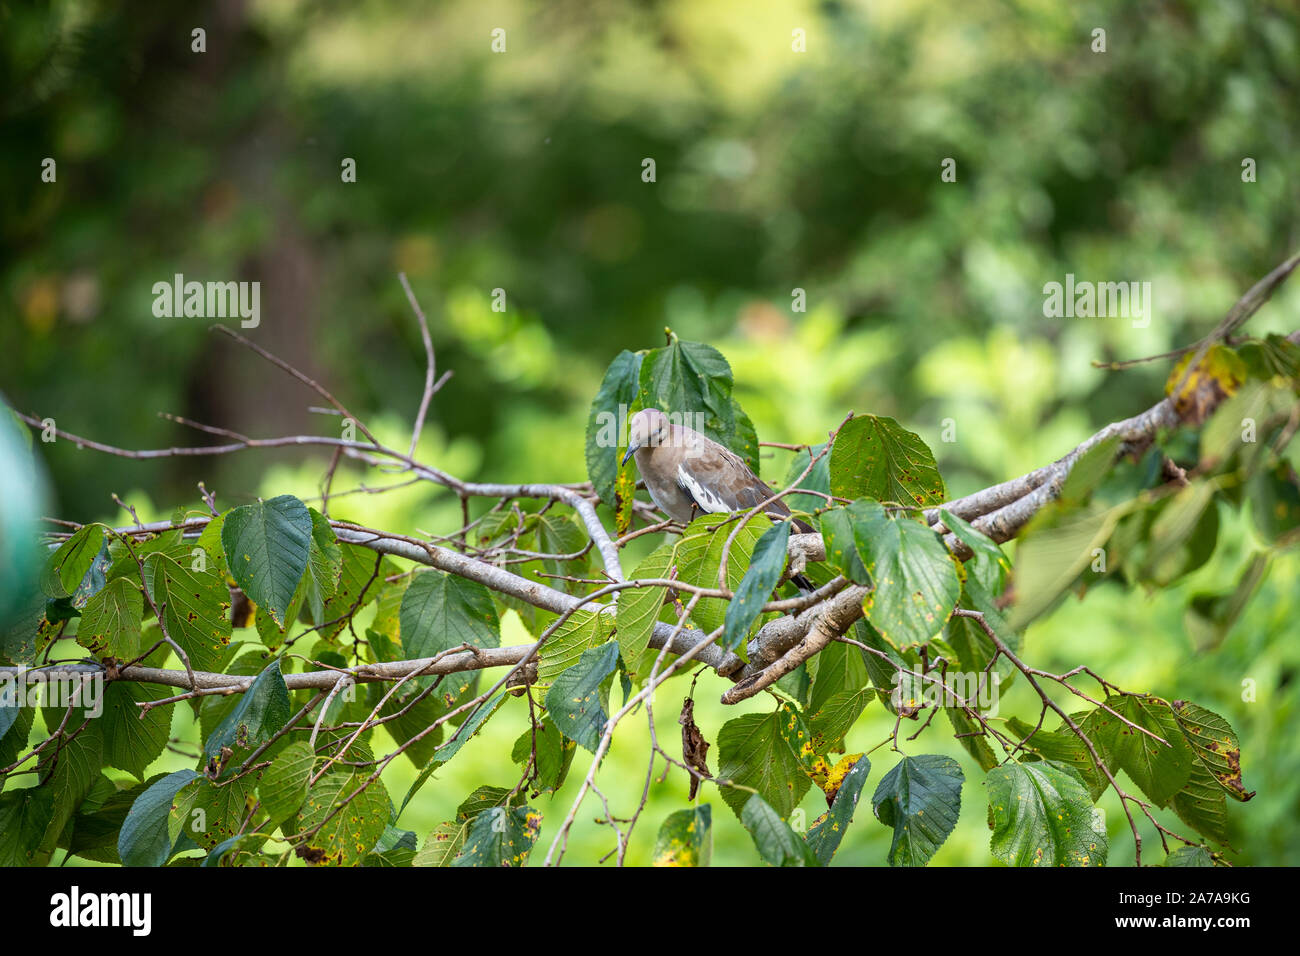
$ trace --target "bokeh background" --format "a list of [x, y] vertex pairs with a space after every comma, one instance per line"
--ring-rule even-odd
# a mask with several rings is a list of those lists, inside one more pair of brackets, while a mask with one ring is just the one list
[[[734, 367], [737, 395], [765, 441], [816, 442], [850, 409], [894, 416], [933, 445], [951, 491], [962, 493], [1051, 461], [1105, 422], [1137, 412], [1159, 398], [1167, 364], [1101, 371], [1092, 362], [1157, 353], [1207, 332], [1244, 289], [1300, 246], [1300, 14], [1290, 2], [822, 2], [315, 2], [282, 0], [185, 4], [110, 1], [0, 3], [0, 387], [15, 406], [76, 433], [136, 449], [206, 441], [157, 414], [166, 411], [258, 436], [338, 430], [308, 391], [194, 319], [155, 318], [151, 285], [172, 278], [260, 281], [262, 322], [251, 337], [328, 384], [379, 433], [402, 445], [424, 381], [423, 347], [396, 275], [405, 271], [430, 317], [439, 366], [455, 374], [434, 402], [420, 456], [468, 479], [582, 480], [585, 414], [606, 365], [620, 349], [662, 345], [665, 327], [720, 348]], [[1182, 624], [1189, 595], [1230, 587], [1253, 542], [1248, 526], [1225, 516], [1218, 553], [1200, 572], [1159, 594], [1107, 586], [1035, 623], [1027, 635], [1029, 659], [1052, 669], [1087, 663], [1123, 687], [1194, 700], [1228, 717], [1242, 737], [1246, 785], [1260, 796], [1228, 810], [1241, 863], [1300, 863], [1298, 562], [1276, 561], [1256, 600], [1217, 652], [1197, 653]], [[302, 452], [131, 462], [57, 443], [40, 446], [63, 518], [122, 522], [113, 491], [153, 518], [196, 503], [200, 478], [229, 506], [271, 493], [317, 494], [324, 460]], [[422, 838], [478, 784], [512, 785], [509, 749], [525, 718], [499, 714], [401, 818]], [[1123, 319], [1045, 319], [1042, 286], [1065, 278], [1152, 281], [1156, 314], [1144, 330]], [[968, 771], [962, 822], [933, 865], [989, 862], [983, 777], [938, 723], [909, 750], [954, 754]], [[458, 507], [432, 488], [339, 503], [335, 513], [406, 532], [455, 528]], [[615, 807], [631, 812], [644, 776], [644, 721], [622, 730], [603, 776]], [[659, 820], [686, 802], [678, 772], [655, 787], [629, 861], [647, 862]], [[880, 864], [890, 841], [864, 802], [836, 862]], [[713, 792], [716, 863], [757, 863], [747, 835]], [[1300, 327], [1300, 287], [1288, 287], [1251, 324], [1255, 332]], [[584, 810], [570, 847], [573, 860], [596, 860], [613, 842]], [[709, 740], [731, 715], [704, 678], [696, 714]], [[872, 707], [848, 738], [854, 751], [878, 744], [893, 721]], [[674, 740], [682, 682], [659, 693], [660, 739]], [[1106, 797], [1113, 861], [1132, 860], [1123, 813]], [[547, 844], [574, 789], [544, 810]], [[1003, 709], [1025, 715], [1031, 699], [1015, 686]], [[782, 476], [789, 456], [774, 450], [763, 474]], [[57, 182], [40, 182], [43, 158], [57, 159]], [[869, 789], [894, 761], [878, 750]], [[943, 159], [956, 159], [957, 182], [940, 181]], [[191, 52], [193, 28], [206, 29], [206, 53]], [[791, 311], [792, 289], [806, 290], [807, 312]], [[358, 181], [342, 183], [339, 164], [351, 157]], [[491, 52], [494, 28], [506, 30], [506, 53]], [[642, 159], [656, 160], [656, 182], [642, 182]], [[507, 312], [490, 310], [495, 288], [506, 290]], [[1106, 53], [1092, 52], [1094, 28], [1106, 30]], [[1242, 182], [1244, 158], [1256, 161], [1257, 181]], [[806, 31], [806, 53], [791, 50], [794, 29]], [[957, 441], [938, 440], [951, 417]], [[170, 754], [155, 769], [188, 765]]]

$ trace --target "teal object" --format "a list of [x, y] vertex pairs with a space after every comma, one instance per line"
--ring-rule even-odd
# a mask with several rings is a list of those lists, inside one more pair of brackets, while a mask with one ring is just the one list
[[35, 456], [31, 433], [6, 404], [0, 401], [0, 634], [8, 628], [16, 611], [27, 603], [38, 586], [38, 574], [45, 553], [38, 540], [40, 516], [44, 513], [48, 499], [48, 486], [43, 469]]

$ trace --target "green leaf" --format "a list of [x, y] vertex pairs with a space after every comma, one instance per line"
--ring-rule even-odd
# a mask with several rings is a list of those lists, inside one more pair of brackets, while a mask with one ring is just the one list
[[401, 638], [405, 654], [410, 659], [432, 657], [441, 652], [465, 643], [481, 648], [494, 647], [499, 644], [499, 620], [489, 590], [480, 583], [436, 570], [415, 573], [402, 599], [400, 615]]
[[759, 457], [753, 427], [732, 397], [733, 378], [731, 369], [725, 358], [713, 346], [692, 342], [683, 342], [673, 335], [669, 346], [649, 351], [642, 360], [639, 372], [638, 408], [656, 407], [678, 418], [676, 423], [689, 425], [738, 454], [755, 473], [759, 474]]
[[1119, 435], [1111, 435], [1094, 445], [1076, 459], [1062, 485], [1058, 500], [1069, 506], [1080, 505], [1084, 503], [1109, 472], [1114, 461], [1120, 442]]
[[25, 867], [41, 864], [38, 858], [40, 843], [51, 821], [53, 793], [44, 787], [13, 790], [0, 794], [0, 867]]
[[997, 766], [999, 761], [980, 725], [959, 707], [944, 707], [958, 743], [972, 756], [983, 770], [987, 772]]
[[342, 551], [327, 518], [314, 509], [308, 508], [312, 524], [308, 564], [300, 586], [304, 591], [303, 603], [310, 615], [313, 622], [324, 622], [325, 602], [335, 595], [339, 585], [342, 571]]
[[955, 827], [960, 809], [960, 795], [964, 776], [958, 764], [951, 758], [939, 755], [923, 755], [916, 757], [906, 756], [886, 774], [873, 795], [873, 809], [877, 818], [895, 831], [888, 858], [892, 866], [923, 866], [930, 860]]
[[1176, 814], [1199, 833], [1224, 845], [1228, 844], [1226, 796], [1245, 803], [1255, 795], [1245, 790], [1242, 779], [1240, 747], [1236, 736], [1228, 722], [1215, 713], [1190, 702], [1175, 701], [1173, 705], [1174, 716], [1192, 751], [1194, 762], [1187, 784], [1172, 798], [1171, 805]]
[[[101, 776], [104, 759], [103, 729], [100, 720], [91, 718], [86, 726], [70, 740], [64, 742], [52, 775], [43, 786], [52, 792], [52, 813], [49, 826], [42, 839], [39, 849], [43, 866], [55, 849], [58, 838]], [[43, 712], [47, 727], [56, 727], [66, 711], [61, 708], [45, 708]], [[72, 718], [68, 723], [67, 732], [74, 732], [93, 711], [74, 709]]]
[[612, 507], [616, 503], [615, 486], [621, 469], [620, 462], [626, 447], [626, 425], [624, 418], [637, 397], [642, 356], [624, 349], [613, 361], [608, 368], [589, 412], [585, 448], [587, 471], [593, 486], [602, 501]]
[[1084, 785], [1072, 769], [1047, 760], [1023, 764], [1011, 761], [988, 773], [986, 782], [989, 792], [989, 818], [992, 831], [991, 850], [997, 858], [1012, 866], [1104, 866], [1108, 849], [1107, 836]]
[[363, 866], [392, 867], [412, 867], [417, 847], [417, 839], [414, 831], [400, 830], [389, 824], [372, 850], [363, 861]]
[[1227, 805], [1224, 791], [1203, 764], [1194, 765], [1186, 785], [1171, 799], [1170, 806], [1182, 821], [1205, 837], [1225, 846], [1229, 844]]
[[1165, 867], [1212, 867], [1214, 864], [1211, 852], [1206, 846], [1184, 846], [1168, 854], [1164, 863]]
[[530, 807], [493, 807], [479, 812], [471, 823], [461, 850], [449, 865], [455, 867], [476, 867], [523, 866], [540, 830], [542, 815]]
[[932, 453], [920, 437], [904, 428], [895, 419], [864, 414], [849, 420], [837, 433], [831, 453], [829, 465], [831, 493], [839, 497], [854, 499], [865, 498], [917, 507], [927, 507], [942, 503], [947, 495]]
[[[954, 616], [947, 622], [943, 638], [956, 656], [956, 662], [962, 671], [969, 673], [984, 672], [997, 653], [996, 645], [978, 621], [970, 617]], [[984, 622], [1015, 653], [1020, 649], [1020, 633], [1013, 631], [997, 607], [996, 601], [977, 580], [968, 577], [960, 603], [962, 607], [981, 611], [985, 616]], [[1015, 670], [1006, 657], [1001, 655], [990, 670], [1004, 686]], [[995, 692], [991, 676], [985, 684], [987, 691]]]
[[1017, 631], [1050, 608], [1074, 581], [1096, 558], [1095, 551], [1106, 544], [1126, 506], [1107, 508], [1093, 504], [1090, 508], [1065, 512], [1055, 507], [1044, 508], [1029, 524], [1016, 549], [1015, 604], [1010, 616], [1011, 626]]
[[[201, 867], [221, 867], [224, 860], [230, 860], [227, 866], [237, 866], [244, 865], [245, 861], [265, 861], [267, 858], [258, 853], [257, 849], [270, 838], [268, 834], [252, 833], [244, 833], [235, 835], [214, 846], [202, 860]], [[247, 844], [254, 844], [252, 848], [246, 849]]]
[[740, 814], [741, 822], [750, 834], [763, 859], [773, 866], [817, 866], [821, 863], [813, 850], [759, 794], [748, 795]]
[[342, 542], [340, 546], [342, 568], [335, 594], [324, 602], [319, 621], [313, 619], [314, 625], [326, 625], [318, 631], [322, 639], [331, 640], [348, 626], [349, 615], [355, 604], [357, 612], [376, 599], [385, 588], [385, 578], [398, 570], [395, 565], [368, 549]]
[[308, 784], [315, 762], [314, 752], [307, 742], [300, 741], [289, 745], [279, 754], [265, 771], [258, 785], [258, 794], [271, 826], [275, 826], [296, 814], [306, 798]]
[[[1290, 388], [1273, 386], [1262, 381], [1247, 381], [1239, 391], [1220, 404], [1210, 419], [1201, 430], [1199, 450], [1202, 467], [1208, 469], [1226, 462], [1235, 454], [1240, 454], [1241, 464], [1252, 467], [1266, 445], [1256, 430], [1275, 417], [1286, 415], [1295, 402], [1295, 394]], [[1254, 427], [1247, 429], [1246, 422], [1253, 423]]]
[[[461, 684], [466, 689], [455, 694], [453, 707], [448, 707], [444, 698], [431, 694], [415, 701], [421, 692], [417, 690], [408, 695], [393, 696], [380, 710], [380, 718], [388, 718], [384, 726], [397, 744], [405, 744], [415, 738], [452, 709], [468, 701], [468, 686]], [[404, 749], [403, 753], [416, 767], [423, 767], [433, 755], [442, 742], [443, 726], [438, 726], [433, 732], [425, 734]], [[386, 689], [381, 685], [373, 685], [375, 689], [375, 704], [381, 699]], [[458, 691], [458, 684], [444, 685], [449, 687], [448, 693]], [[471, 672], [455, 676], [465, 679]], [[367, 714], [373, 704], [366, 707]]]
[[262, 773], [256, 772], [218, 784], [205, 777], [200, 777], [189, 784], [175, 796], [169, 817], [169, 835], [175, 840], [186, 836], [201, 848], [210, 851], [223, 842], [236, 836], [255, 803], [255, 789]]
[[828, 866], [851, 822], [863, 788], [870, 771], [870, 760], [864, 755], [856, 761], [841, 783], [829, 810], [815, 821], [809, 829], [806, 839], [821, 865]]
[[578, 663], [582, 654], [589, 649], [602, 645], [611, 637], [610, 632], [614, 622], [608, 615], [585, 611], [577, 611], [551, 635], [538, 653], [538, 677], [534, 687], [541, 692], [547, 690], [561, 673]]
[[719, 761], [718, 782], [731, 782], [737, 786], [721, 786], [721, 795], [738, 817], [750, 795], [744, 788], [755, 791], [784, 819], [788, 817], [811, 785], [798, 755], [791, 747], [784, 733], [782, 712], [775, 711], [768, 714], [747, 714], [733, 719], [724, 724], [718, 735]]
[[233, 509], [225, 515], [221, 535], [229, 569], [236, 582], [258, 606], [266, 608], [280, 627], [286, 627], [288, 608], [309, 561], [313, 529], [311, 516], [305, 504], [292, 495], [282, 495], [266, 501]]
[[[18, 720], [24, 709], [18, 699], [17, 684], [6, 682], [0, 684], [0, 741], [2, 741]], [[11, 759], [3, 761], [0, 766], [4, 766], [13, 761]]]
[[34, 718], [34, 707], [24, 706], [24, 701], [17, 696], [22, 684], [8, 684], [0, 688], [0, 766], [7, 766], [16, 761], [19, 755], [26, 750]]
[[[1034, 725], [1012, 716], [1007, 722], [1007, 729], [1012, 736], [1023, 741], [1026, 748], [1045, 759], [1062, 766], [1068, 766], [1083, 781], [1089, 792], [1090, 799], [1095, 802], [1110, 785], [1108, 778], [1097, 765], [1083, 741], [1066, 726], [1052, 732], [1040, 727], [1036, 732]], [[1107, 753], [1101, 743], [1093, 740], [1103, 761], [1107, 759]], [[1112, 769], [1113, 761], [1109, 761], [1107, 769]], [[1077, 724], [1080, 718], [1073, 718]]]
[[[676, 556], [678, 576], [683, 582], [705, 588], [718, 588], [723, 548], [738, 523], [735, 515], [714, 513], [701, 516], [690, 524], [678, 542]], [[772, 522], [765, 516], [757, 515], [737, 532], [728, 552], [726, 587], [734, 592], [740, 587], [757, 541], [771, 526]], [[696, 603], [691, 615], [692, 623], [707, 634], [723, 625], [729, 602], [721, 598], [702, 598]]]
[[[299, 853], [312, 864], [349, 866], [358, 863], [381, 837], [389, 821], [390, 805], [388, 795], [382, 780], [377, 779], [361, 790], [371, 774], [367, 768], [354, 773], [326, 772], [312, 788], [297, 816], [296, 833], [303, 833], [322, 823], [321, 829], [307, 841]], [[346, 805], [331, 817], [332, 811], [346, 800]]]
[[54, 627], [46, 617], [47, 600], [41, 593], [29, 592], [12, 598], [17, 605], [7, 620], [0, 621], [0, 659], [15, 664], [33, 664], [53, 636]]
[[1300, 479], [1289, 461], [1282, 459], [1271, 468], [1263, 468], [1253, 474], [1247, 486], [1247, 492], [1251, 501], [1251, 513], [1256, 527], [1265, 540], [1275, 542], [1292, 533], [1300, 526]]
[[78, 642], [94, 654], [113, 657], [123, 661], [134, 660], [142, 649], [143, 596], [139, 586], [127, 577], [112, 580], [89, 599], [80, 618], [76, 637]]
[[103, 731], [105, 736], [104, 759], [107, 765], [126, 770], [142, 781], [148, 766], [161, 755], [169, 739], [174, 704], [155, 706], [144, 712], [137, 704], [164, 699], [174, 693], [172, 688], [117, 680], [108, 685], [104, 693]]
[[207, 738], [204, 749], [205, 757], [210, 760], [220, 755], [222, 747], [229, 747], [237, 753], [250, 751], [268, 740], [288, 722], [293, 713], [286, 686], [281, 673], [280, 659], [276, 658], [258, 676], [236, 705]]
[[199, 776], [193, 770], [185, 769], [167, 775], [149, 787], [135, 800], [122, 825], [117, 846], [123, 865], [159, 867], [164, 864], [171, 852], [173, 841], [169, 834], [169, 816], [175, 795]]
[[523, 769], [536, 754], [532, 771], [531, 787], [538, 793], [558, 790], [566, 777], [576, 749], [574, 742], [565, 738], [549, 717], [542, 719], [534, 729], [524, 731], [517, 739], [512, 749], [511, 759]]
[[904, 518], [891, 518], [877, 501], [861, 500], [847, 507], [853, 525], [855, 545], [874, 584], [864, 603], [865, 616], [886, 640], [900, 648], [923, 643], [940, 632], [955, 607], [961, 591], [961, 585], [953, 559], [937, 533], [921, 523]]
[[985, 589], [995, 595], [1001, 593], [1011, 566], [1010, 561], [995, 542], [966, 521], [946, 510], [940, 508], [940, 515], [944, 525], [959, 540], [969, 547], [974, 554], [966, 564], [968, 573], [976, 578]]
[[874, 696], [863, 651], [848, 643], [834, 642], [813, 658], [814, 672], [805, 710], [815, 752], [821, 754], [842, 749], [844, 736]]
[[163, 554], [154, 554], [145, 559], [145, 581], [155, 605], [161, 609], [170, 635], [186, 653], [195, 670], [216, 670], [220, 668], [231, 633], [229, 590], [224, 582], [212, 571], [195, 572]]
[[658, 831], [652, 858], [655, 867], [704, 867], [709, 865], [712, 851], [711, 806], [706, 803], [672, 813], [666, 818]]
[[866, 586], [872, 583], [862, 556], [858, 551], [854, 531], [854, 516], [850, 508], [838, 507], [824, 512], [820, 518], [820, 528], [824, 544], [827, 562], [844, 577], [858, 585]]
[[464, 845], [464, 840], [469, 828], [468, 823], [443, 822], [432, 831], [413, 859], [412, 865], [416, 867], [449, 867]]
[[1193, 596], [1184, 614], [1184, 625], [1199, 652], [1218, 647], [1231, 631], [1269, 569], [1271, 562], [1268, 552], [1258, 552], [1250, 555], [1239, 576], [1236, 586], [1230, 591], [1223, 593], [1198, 593]]
[[[625, 667], [635, 680], [643, 680], [648, 676], [657, 654], [649, 648], [649, 642], [666, 596], [665, 588], [648, 587], [625, 590], [619, 597], [616, 613], [618, 644]], [[667, 577], [674, 564], [677, 546], [676, 541], [659, 546], [639, 564], [631, 576], [630, 580], [662, 578]]]
[[594, 753], [599, 744], [608, 718], [602, 705], [600, 686], [616, 668], [619, 656], [618, 646], [612, 642], [583, 652], [578, 663], [557, 676], [546, 697], [547, 711], [557, 727], [563, 734]]
[[1237, 350], [1252, 377], [1266, 379], [1278, 376], [1293, 380], [1300, 379], [1300, 346], [1281, 335], [1270, 333], [1264, 339], [1247, 342]]
[[73, 534], [50, 558], [43, 571], [41, 581], [42, 589], [47, 596], [55, 599], [72, 596], [91, 568], [103, 545], [104, 529], [99, 525], [86, 525]]
[[92, 861], [121, 866], [117, 845], [122, 825], [134, 801], [151, 786], [166, 775], [159, 773], [133, 786], [112, 782], [102, 773], [64, 831], [59, 845], [66, 848], [70, 854]]
[[1242, 777], [1240, 744], [1236, 735], [1227, 721], [1217, 714], [1189, 701], [1175, 701], [1172, 705], [1174, 716], [1191, 747], [1196, 762], [1203, 766], [1228, 796], [1241, 802], [1249, 801], [1255, 794], [1245, 790]]
[[1171, 798], [1187, 784], [1193, 765], [1194, 755], [1169, 705], [1158, 698], [1145, 698], [1132, 695], [1107, 696], [1105, 703], [1115, 713], [1164, 740], [1168, 745], [1134, 729], [1111, 713], [1099, 708], [1088, 714], [1080, 724], [1082, 730], [1116, 762], [1153, 802], [1162, 807], [1167, 806]]
[[782, 521], [771, 525], [758, 539], [754, 546], [749, 566], [725, 613], [725, 628], [722, 641], [727, 650], [734, 650], [745, 638], [750, 627], [760, 614], [763, 606], [771, 596], [785, 568], [790, 527], [790, 521]]
[[[802, 475], [812, 457], [820, 455], [812, 469], [800, 482], [799, 487], [811, 491], [817, 491], [826, 494], [830, 494], [830, 455], [822, 454], [826, 443], [822, 443], [798, 452], [793, 456], [785, 477], [781, 484], [782, 488], [790, 486]], [[828, 500], [817, 495], [800, 493], [789, 495], [783, 500], [792, 511], [811, 513], [828, 505]]]

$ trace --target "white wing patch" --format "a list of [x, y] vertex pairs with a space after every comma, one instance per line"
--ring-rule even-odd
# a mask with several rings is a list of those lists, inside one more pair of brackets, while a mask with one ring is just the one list
[[707, 489], [692, 476], [686, 469], [684, 463], [678, 466], [676, 473], [678, 483], [691, 496], [702, 511], [709, 513], [730, 513], [733, 509], [722, 500], [719, 496]]

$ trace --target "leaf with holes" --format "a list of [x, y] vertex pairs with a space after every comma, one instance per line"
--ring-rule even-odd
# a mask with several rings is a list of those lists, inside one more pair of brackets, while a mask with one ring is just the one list
[[192, 570], [164, 554], [158, 553], [149, 556], [145, 561], [145, 582], [154, 604], [162, 610], [168, 633], [185, 652], [195, 670], [215, 670], [220, 668], [231, 634], [229, 588], [211, 569], [201, 572]]
[[141, 634], [143, 615], [143, 598], [139, 585], [128, 578], [122, 577], [111, 581], [89, 599], [78, 622], [76, 638], [79, 644], [98, 655], [110, 656], [125, 661], [134, 659], [141, 651]]
[[371, 774], [367, 768], [353, 773], [331, 771], [324, 774], [310, 790], [296, 820], [295, 832], [303, 834], [319, 826], [319, 830], [298, 849], [299, 856], [314, 865], [349, 866], [359, 862], [381, 837], [389, 821], [390, 803], [383, 781], [377, 779], [365, 786]]

